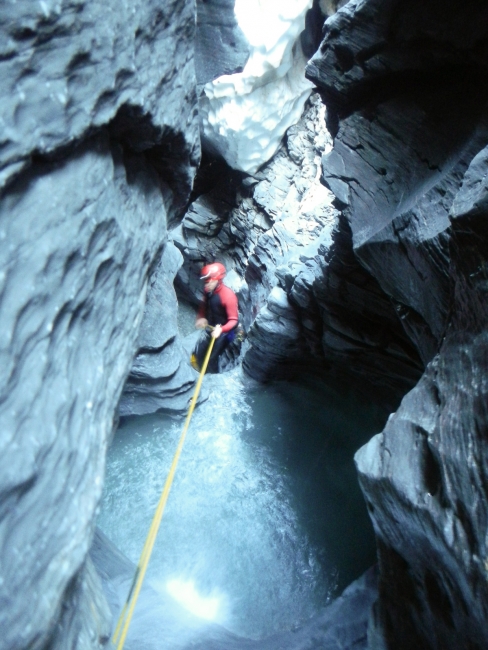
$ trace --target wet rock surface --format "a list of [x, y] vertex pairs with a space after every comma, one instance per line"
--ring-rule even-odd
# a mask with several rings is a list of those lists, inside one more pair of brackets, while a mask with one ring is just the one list
[[[486, 525], [487, 351], [488, 70], [487, 5], [481, 0], [424, 3], [420, 0], [352, 0], [325, 23], [323, 43], [307, 68], [329, 109], [314, 94], [273, 159], [250, 176], [207, 158], [194, 187], [193, 179], [200, 155], [194, 51], [196, 37], [198, 82], [239, 68], [246, 57], [228, 1], [202, 2], [182, 2], [73, 0], [60, 2], [5, 2], [0, 9], [0, 70], [2, 81], [0, 164], [0, 239], [0, 306], [2, 318], [0, 536], [3, 572], [0, 587], [2, 648], [102, 648], [108, 644], [110, 616], [91, 562], [87, 559], [102, 482], [105, 454], [118, 404], [123, 415], [185, 408], [195, 378], [177, 331], [172, 280], [177, 273], [179, 292], [195, 304], [199, 298], [198, 271], [204, 262], [220, 259], [230, 270], [226, 281], [238, 294], [248, 338], [244, 367], [257, 380], [287, 377], [306, 367], [323, 375], [360, 380], [376, 398], [392, 405], [418, 381], [382, 432], [356, 454], [358, 470], [378, 539], [380, 592], [365, 636], [367, 613], [376, 595], [375, 578], [367, 575], [307, 628], [254, 644], [214, 628], [198, 643], [206, 648], [336, 648], [474, 650], [488, 646]], [[119, 602], [132, 568], [104, 556], [99, 565], [112, 609]], [[159, 603], [150, 589], [138, 630], [145, 635], [160, 614]], [[306, 17], [313, 22], [345, 3], [321, 0]], [[319, 31], [310, 27], [302, 46], [310, 49]], [[155, 647], [157, 630], [136, 647]], [[167, 223], [178, 252], [166, 242]], [[192, 189], [192, 205], [179, 225]]]
[[2, 82], [0, 163], [2, 191], [0, 210], [1, 263], [0, 302], [2, 325], [0, 399], [1, 403], [0, 538], [2, 565], [0, 629], [2, 648], [100, 648], [108, 643], [107, 609], [91, 564], [86, 561], [103, 481], [105, 451], [113, 429], [117, 403], [133, 359], [144, 306], [148, 274], [157, 263], [166, 240], [166, 221], [175, 219], [188, 198], [199, 155], [199, 145], [192, 41], [196, 24], [191, 3], [105, 2], [76, 0], [72, 2], [6, 2], [0, 9], [0, 67]]
[[375, 611], [375, 626], [390, 644], [396, 643], [397, 634], [406, 639], [404, 647], [415, 641], [431, 647], [485, 647], [488, 637], [486, 618], [488, 595], [486, 591], [486, 464], [487, 396], [486, 373], [488, 347], [486, 293], [486, 246], [478, 247], [487, 240], [486, 214], [482, 212], [487, 190], [483, 189], [486, 154], [486, 148], [474, 158], [452, 206], [451, 271], [454, 278], [453, 311], [450, 329], [441, 348], [415, 389], [407, 395], [384, 431], [358, 452], [356, 459], [363, 489], [371, 505], [377, 535], [381, 541], [380, 554], [385, 598], [380, 599]]
[[487, 645], [486, 606], [486, 431], [488, 420], [486, 405], [486, 271], [487, 241], [485, 193], [487, 125], [486, 94], [487, 55], [486, 38], [486, 4], [452, 2], [447, 13], [436, 3], [371, 0], [349, 3], [326, 23], [323, 44], [308, 66], [308, 75], [315, 81], [328, 104], [328, 121], [335, 137], [333, 153], [323, 158], [323, 180], [337, 196], [342, 213], [350, 225], [355, 255], [395, 306], [400, 322], [427, 369], [418, 384], [406, 397], [383, 431], [357, 453], [356, 462], [378, 540], [380, 576], [379, 597], [368, 632], [371, 649], [443, 648], [483, 648]]
[[134, 350], [146, 279], [140, 256], [150, 260], [156, 253], [165, 228], [165, 212], [156, 177], [140, 157], [124, 157], [120, 147], [111, 146], [107, 136], [90, 140], [73, 155], [59, 163], [40, 163], [12, 185], [2, 201], [1, 216], [2, 232], [11, 244], [3, 249], [3, 258], [2, 317], [4, 336], [2, 372], [3, 425], [2, 482], [3, 503], [2, 542], [3, 572], [2, 595], [11, 605], [1, 611], [5, 647], [27, 647], [35, 637], [40, 648], [56, 629], [56, 616], [77, 616], [83, 614], [61, 606], [88, 550], [96, 505], [101, 493], [105, 449], [113, 427], [114, 411]]
[[[350, 221], [355, 253], [397, 305], [406, 331], [418, 348], [425, 364], [436, 352], [447, 327], [450, 300], [448, 243], [449, 209], [469, 163], [487, 140], [481, 120], [486, 94], [474, 96], [470, 89], [473, 76], [486, 57], [481, 46], [478, 56], [466, 53], [460, 39], [469, 19], [460, 7], [442, 22], [443, 45], [436, 42], [435, 28], [438, 18], [432, 8], [421, 9], [418, 3], [402, 7], [400, 15], [405, 17], [405, 24], [396, 16], [397, 2], [350, 3], [327, 22], [325, 41], [308, 66], [308, 75], [318, 82], [329, 107], [329, 123], [335, 137], [333, 154], [323, 158], [323, 181], [333, 189], [344, 204], [344, 213]], [[448, 78], [442, 73], [455, 57], [457, 64]], [[429, 31], [429, 24], [432, 32], [419, 49], [415, 40]], [[385, 42], [388, 28], [395, 34]], [[368, 61], [367, 70], [360, 65], [365, 57]], [[364, 21], [371, 21], [370, 29], [364, 30]], [[471, 34], [469, 42], [481, 37]]]
[[178, 305], [173, 283], [174, 278], [182, 262], [181, 253], [169, 242], [166, 246], [160, 262], [149, 280], [143, 316], [137, 342], [138, 351], [128, 377], [119, 406], [120, 416], [139, 415], [159, 411], [182, 412], [186, 411], [193, 392], [196, 375], [189, 362], [189, 357], [184, 350], [178, 331], [177, 320]]
[[[185, 45], [194, 40], [195, 24], [193, 7], [174, 0], [165, 4], [163, 12], [157, 2], [134, 1], [121, 3], [113, 0], [102, 4], [93, 0], [75, 0], [71, 2], [53, 3], [6, 2], [2, 5], [0, 16], [3, 92], [1, 113], [4, 131], [0, 160], [2, 185], [31, 163], [33, 157], [55, 155], [118, 117], [120, 122], [131, 121], [125, 132], [140, 151], [160, 145], [159, 158], [169, 160], [174, 168], [180, 156], [174, 154], [180, 149], [181, 164], [178, 184], [190, 189], [193, 173], [185, 173], [185, 161], [193, 155], [193, 164], [198, 162], [198, 126], [193, 114], [195, 96], [193, 50]], [[179, 138], [179, 147], [171, 147], [172, 138]], [[167, 101], [160, 101], [162, 91]]]

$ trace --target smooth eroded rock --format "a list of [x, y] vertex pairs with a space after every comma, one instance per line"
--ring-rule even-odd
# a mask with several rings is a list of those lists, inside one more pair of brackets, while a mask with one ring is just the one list
[[0, 233], [9, 246], [2, 247], [2, 330], [0, 391], [2, 403], [1, 489], [3, 506], [0, 540], [3, 569], [2, 598], [1, 625], [5, 647], [44, 647], [55, 630], [58, 617], [74, 617], [73, 610], [61, 606], [66, 598], [77, 600], [72, 591], [74, 576], [82, 568], [90, 542], [95, 512], [102, 488], [106, 445], [112, 430], [115, 410], [134, 351], [145, 295], [147, 267], [165, 234], [165, 212], [157, 179], [140, 156], [125, 156], [118, 145], [111, 145], [107, 137], [97, 137], [87, 142], [62, 163], [39, 163], [13, 185], [0, 206]]

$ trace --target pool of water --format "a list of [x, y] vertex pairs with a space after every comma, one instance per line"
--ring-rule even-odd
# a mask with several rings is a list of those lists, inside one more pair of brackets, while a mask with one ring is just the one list
[[[352, 459], [355, 450], [381, 428], [381, 415], [352, 396], [341, 394], [312, 379], [261, 385], [245, 377], [239, 367], [230, 372], [204, 377], [210, 398], [195, 410], [146, 577], [151, 583], [203, 618], [219, 623], [234, 633], [256, 639], [303, 624], [376, 560], [373, 535], [357, 480]], [[181, 433], [182, 421], [160, 414], [123, 420], [108, 455], [106, 481], [98, 524], [106, 535], [133, 561], [137, 562]]]

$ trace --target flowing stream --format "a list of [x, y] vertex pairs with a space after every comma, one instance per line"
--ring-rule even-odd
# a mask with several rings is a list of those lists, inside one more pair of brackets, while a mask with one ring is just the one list
[[[243, 375], [239, 367], [230, 372], [205, 377], [204, 386], [209, 398], [195, 410], [146, 578], [196, 615], [219, 624], [236, 634], [256, 639], [303, 624], [375, 561], [373, 534], [358, 485], [352, 458], [355, 450], [381, 428], [380, 416], [372, 407], [335, 392], [313, 379], [260, 385]], [[162, 414], [127, 419], [121, 424], [108, 455], [106, 481], [98, 523], [102, 530], [132, 561], [137, 562], [181, 433], [183, 422]]]

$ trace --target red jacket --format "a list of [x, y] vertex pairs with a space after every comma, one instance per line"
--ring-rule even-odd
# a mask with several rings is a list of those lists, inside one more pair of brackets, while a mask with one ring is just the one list
[[238, 325], [238, 302], [235, 293], [228, 287], [221, 282], [211, 294], [204, 293], [204, 298], [199, 307], [197, 318], [206, 318], [209, 324], [213, 326], [218, 324], [222, 325], [222, 333], [228, 332]]

